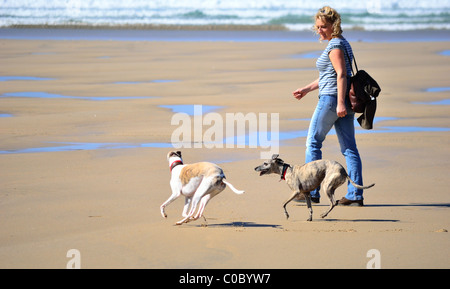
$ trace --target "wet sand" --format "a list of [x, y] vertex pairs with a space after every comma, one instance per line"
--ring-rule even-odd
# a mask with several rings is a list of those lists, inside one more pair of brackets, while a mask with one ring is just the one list
[[[440, 52], [449, 51], [449, 42], [352, 43], [359, 67], [374, 76], [382, 87], [377, 113], [379, 119], [373, 132], [358, 131], [357, 142], [362, 159], [365, 184], [376, 183], [375, 187], [364, 192], [365, 207], [336, 207], [325, 220], [319, 217], [329, 204], [324, 195], [314, 208], [313, 222], [305, 222], [308, 214], [305, 206], [293, 202], [287, 207], [292, 218], [285, 220], [281, 204], [290, 194], [288, 187], [275, 176], [260, 177], [253, 169], [262, 162], [259, 155], [263, 148], [200, 148], [182, 149], [185, 163], [211, 161], [219, 163], [231, 184], [247, 193], [238, 196], [228, 189], [210, 201], [205, 211], [206, 219], [178, 226], [184, 201], [179, 199], [166, 208], [168, 219], [161, 218], [159, 207], [170, 195], [167, 146], [146, 147], [141, 144], [170, 144], [175, 126], [171, 125], [173, 111], [163, 105], [204, 105], [222, 107], [214, 111], [225, 119], [226, 113], [279, 113], [280, 132], [306, 131], [318, 94], [313, 92], [300, 102], [291, 97], [292, 91], [316, 78], [315, 58], [301, 56], [323, 50], [326, 44], [317, 42], [224, 42], [33, 40], [0, 39], [0, 76], [33, 77], [45, 79], [11, 79], [0, 82], [0, 168], [0, 268], [64, 268], [70, 259], [65, 255], [70, 248], [80, 250], [82, 268], [365, 268], [370, 259], [366, 254], [371, 248], [380, 251], [381, 268], [449, 268], [450, 199], [448, 186], [450, 143], [449, 106], [431, 104], [450, 98], [447, 90], [427, 91], [427, 89], [448, 87], [450, 57]], [[288, 164], [304, 163], [305, 138], [300, 132], [298, 137], [283, 139], [279, 154]], [[323, 156], [345, 164], [335, 135], [329, 135], [324, 145]], [[69, 97], [30, 97], [29, 91]], [[345, 186], [336, 191], [337, 200], [345, 195]]]

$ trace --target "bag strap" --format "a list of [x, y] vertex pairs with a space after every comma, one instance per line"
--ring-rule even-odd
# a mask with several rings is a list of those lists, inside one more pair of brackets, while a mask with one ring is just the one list
[[[345, 49], [344, 52], [345, 56], [346, 54], [347, 59], [349, 62], [351, 66], [352, 74], [355, 75], [354, 70], [353, 72], [353, 67], [351, 59], [350, 60], [349, 55], [347, 49]], [[356, 71], [357, 73], [358, 71], [358, 69], [355, 56], [353, 54], [353, 60], [355, 65]]]

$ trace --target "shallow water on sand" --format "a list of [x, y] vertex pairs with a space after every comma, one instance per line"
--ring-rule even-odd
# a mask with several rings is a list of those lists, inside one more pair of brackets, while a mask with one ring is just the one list
[[46, 78], [30, 76], [0, 76], [0, 82], [7, 81], [16, 81], [21, 80], [30, 81], [28, 80], [35, 81], [39, 81], [54, 80], [54, 78]]
[[87, 100], [100, 101], [113, 100], [134, 99], [139, 99], [152, 98], [154, 97], [138, 96], [126, 96], [108, 97], [104, 97], [82, 96], [70, 96], [66, 95], [49, 93], [45, 92], [13, 92], [11, 93], [5, 93], [2, 95], [0, 97], [13, 97], [36, 98], [43, 98], [50, 99], [54, 98], [65, 99], [74, 99]]
[[[146, 143], [99, 143], [77, 142], [46, 142], [46, 144], [54, 144], [54, 146], [40, 147], [11, 150], [0, 150], [0, 154], [44, 153], [45, 152], [57, 152], [83, 150], [127, 149], [138, 148], [173, 148], [175, 144], [169, 143], [154, 142]], [[450, 128], [442, 127], [395, 126], [383, 126], [379, 124], [385, 121], [389, 121], [398, 120], [398, 118], [390, 117], [377, 117], [374, 121], [375, 129], [371, 130], [365, 130], [360, 128], [358, 123], [355, 121], [356, 134], [379, 133], [403, 133], [426, 132], [443, 132], [450, 131]], [[232, 138], [224, 138], [220, 144], [232, 144], [235, 146], [246, 146], [255, 145], [258, 147], [270, 145], [270, 140], [272, 140], [272, 131], [266, 131], [264, 132], [258, 132], [250, 134], [235, 136]], [[283, 146], [285, 141], [307, 136], [307, 130], [299, 130], [297, 131], [286, 131], [278, 132], [278, 138], [281, 146]], [[181, 112], [192, 116], [199, 112], [194, 110], [194, 105], [168, 105], [160, 107], [170, 108], [175, 112]], [[203, 113], [211, 112], [221, 108], [220, 106], [203, 106]], [[310, 119], [292, 119], [292, 121], [310, 121]], [[336, 130], [332, 129], [328, 135], [334, 135]], [[184, 144], [191, 148], [193, 144]], [[264, 143], [262, 143], [261, 134], [265, 135], [262, 138]]]

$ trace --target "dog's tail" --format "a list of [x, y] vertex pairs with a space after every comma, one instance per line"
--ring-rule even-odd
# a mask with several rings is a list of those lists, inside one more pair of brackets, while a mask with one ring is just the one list
[[245, 191], [238, 190], [230, 183], [225, 180], [225, 178], [221, 181], [223, 181], [223, 183], [227, 185], [227, 187], [228, 185], [230, 189], [237, 194], [243, 194], [244, 192]]
[[347, 175], [347, 179], [358, 189], [368, 189], [374, 186], [375, 184], [374, 182], [373, 184], [366, 186], [361, 186], [357, 184], [348, 176]]

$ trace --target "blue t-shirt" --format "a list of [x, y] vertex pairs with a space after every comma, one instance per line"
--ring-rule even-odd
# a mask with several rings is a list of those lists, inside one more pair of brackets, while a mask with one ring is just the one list
[[347, 92], [349, 89], [350, 78], [352, 74], [351, 67], [351, 63], [349, 63], [347, 55], [349, 55], [351, 62], [353, 59], [353, 54], [352, 49], [349, 43], [346, 39], [342, 37], [343, 38], [334, 38], [330, 40], [325, 50], [317, 60], [316, 65], [319, 71], [319, 95], [333, 95], [337, 96], [337, 75], [331, 62], [329, 55], [330, 51], [334, 49], [341, 49], [343, 52], [346, 65], [347, 75]]

